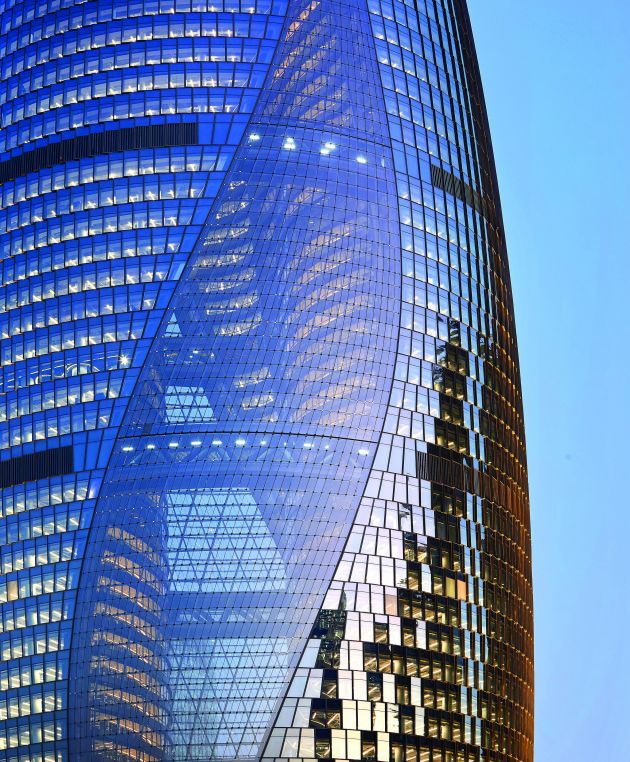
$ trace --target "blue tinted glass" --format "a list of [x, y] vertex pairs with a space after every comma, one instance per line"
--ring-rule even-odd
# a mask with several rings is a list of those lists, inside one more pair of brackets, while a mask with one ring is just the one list
[[467, 11], [460, 0], [140, 0], [128, 4], [45, 0], [35, 6], [0, 2], [0, 758], [8, 760], [248, 760], [331, 759], [394, 762], [532, 761], [532, 600], [524, 433], [509, 273], [491, 145]]

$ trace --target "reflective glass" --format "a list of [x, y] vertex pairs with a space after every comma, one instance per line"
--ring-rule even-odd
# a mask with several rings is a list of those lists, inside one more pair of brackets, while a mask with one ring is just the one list
[[522, 404], [508, 263], [489, 133], [467, 10], [463, 0], [136, 0], [130, 3], [45, 0], [30, 4], [0, 2], [0, 754], [2, 760], [354, 760], [388, 762], [532, 762], [533, 644], [529, 516]]

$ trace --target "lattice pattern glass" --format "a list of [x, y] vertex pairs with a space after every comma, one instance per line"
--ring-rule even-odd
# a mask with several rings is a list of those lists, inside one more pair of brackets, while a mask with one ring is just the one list
[[0, 759], [15, 761], [358, 760], [365, 762], [532, 762], [533, 646], [530, 540], [523, 416], [508, 264], [489, 133], [467, 11], [463, 0], [143, 0], [135, 2], [46, 0], [0, 5], [0, 669]]

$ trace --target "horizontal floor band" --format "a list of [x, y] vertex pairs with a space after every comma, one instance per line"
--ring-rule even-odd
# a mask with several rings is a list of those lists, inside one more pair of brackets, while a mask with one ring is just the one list
[[131, 127], [78, 136], [37, 148], [6, 160], [0, 163], [0, 183], [7, 182], [21, 176], [44, 169], [51, 168], [57, 164], [109, 153], [147, 148], [194, 145], [198, 143], [198, 124], [194, 122], [185, 122]]
[[74, 469], [73, 447], [69, 445], [40, 452], [31, 453], [0, 462], [0, 489], [27, 482], [71, 473]]

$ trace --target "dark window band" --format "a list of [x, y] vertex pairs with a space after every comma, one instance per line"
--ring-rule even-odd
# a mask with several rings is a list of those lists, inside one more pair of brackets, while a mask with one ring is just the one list
[[0, 183], [4, 183], [29, 173], [49, 168], [62, 163], [105, 154], [137, 149], [194, 145], [198, 143], [198, 124], [195, 122], [149, 125], [126, 128], [79, 136], [37, 148], [6, 160], [0, 163]]
[[444, 485], [462, 491], [466, 491], [468, 485], [467, 470], [463, 464], [461, 457], [443, 448], [438, 448], [444, 452], [439, 455], [419, 452], [417, 456], [418, 478]]
[[505, 505], [510, 503], [509, 490], [503, 483], [483, 472], [465, 463], [463, 456], [442, 446], [428, 444], [428, 453], [417, 453], [417, 472], [418, 478], [448, 487], [463, 492], [469, 492], [494, 502]]
[[438, 188], [461, 200], [473, 208], [489, 220], [493, 218], [491, 206], [482, 196], [469, 185], [451, 173], [433, 164], [431, 166], [431, 177], [433, 185]]
[[74, 469], [73, 447], [70, 445], [40, 452], [28, 454], [0, 462], [0, 488], [4, 488], [30, 481], [71, 473]]

